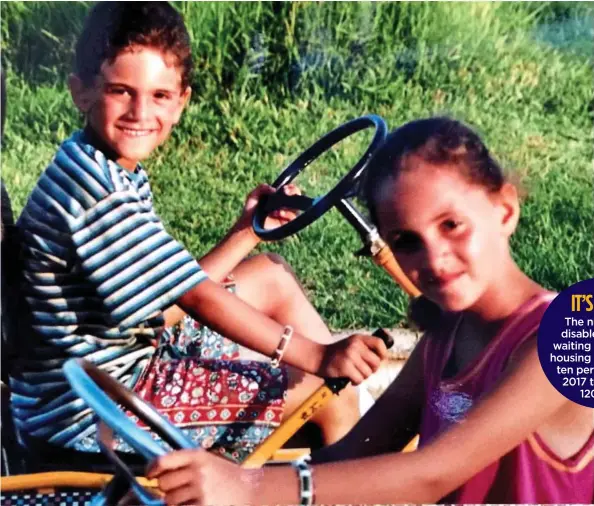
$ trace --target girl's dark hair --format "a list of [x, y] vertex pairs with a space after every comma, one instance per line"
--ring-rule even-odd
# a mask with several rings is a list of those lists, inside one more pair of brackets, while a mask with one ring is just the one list
[[375, 196], [377, 190], [388, 178], [396, 178], [399, 173], [414, 170], [416, 160], [421, 160], [436, 166], [447, 166], [458, 169], [463, 176], [471, 183], [483, 186], [488, 192], [498, 192], [506, 181], [503, 170], [491, 155], [479, 136], [470, 128], [459, 121], [446, 117], [433, 117], [409, 122], [390, 133], [371, 163], [367, 173], [364, 189], [364, 196], [373, 218], [376, 223]]
[[[390, 179], [394, 179], [402, 172], [414, 170], [416, 163], [420, 160], [436, 166], [447, 166], [457, 170], [471, 183], [482, 186], [489, 192], [498, 192], [506, 181], [503, 170], [490, 153], [480, 138], [471, 128], [456, 120], [446, 117], [433, 117], [409, 122], [390, 133], [372, 161], [368, 169], [363, 189], [365, 199], [373, 221], [378, 225], [376, 206], [377, 190]], [[441, 309], [427, 298], [422, 296], [411, 303], [409, 310], [409, 316], [415, 325], [422, 329], [428, 329], [440, 321]]]
[[124, 50], [135, 45], [155, 48], [174, 55], [177, 65], [182, 69], [182, 90], [190, 84], [193, 70], [190, 39], [181, 14], [167, 2], [137, 2], [103, 1], [97, 3], [88, 15], [82, 32], [76, 44], [75, 53], [75, 72], [85, 85], [90, 86], [99, 72], [102, 64], [106, 61], [112, 61]]

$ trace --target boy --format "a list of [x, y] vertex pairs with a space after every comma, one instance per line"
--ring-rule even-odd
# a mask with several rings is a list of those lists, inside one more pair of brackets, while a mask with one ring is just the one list
[[[205, 430], [204, 419], [226, 423], [247, 414], [252, 432], [238, 429], [227, 453], [239, 461], [281, 421], [288, 372], [261, 362], [205, 361], [194, 357], [172, 362], [162, 360], [154, 345], [164, 328], [177, 323], [185, 312], [229, 338], [308, 373], [288, 392], [286, 411], [294, 409], [322, 381], [311, 375], [348, 376], [356, 385], [375, 371], [387, 350], [378, 338], [358, 336], [329, 346], [329, 331], [311, 306], [285, 263], [273, 256], [259, 256], [239, 263], [259, 243], [250, 226], [254, 208], [260, 196], [274, 190], [262, 184], [248, 196], [242, 215], [222, 241], [198, 263], [165, 230], [154, 212], [147, 175], [140, 163], [166, 140], [189, 100], [192, 65], [189, 37], [180, 14], [165, 2], [100, 2], [92, 9], [76, 49], [75, 74], [68, 80], [73, 100], [86, 119], [86, 127], [64, 142], [39, 180], [17, 224], [22, 231], [24, 262], [23, 292], [31, 312], [31, 333], [25, 337], [27, 349], [12, 376], [14, 418], [25, 437], [81, 450], [95, 450], [93, 415], [68, 387], [61, 370], [64, 361], [73, 356], [89, 359], [132, 388], [205, 446], [212, 446], [222, 433]], [[358, 417], [353, 390], [345, 403], [335, 402], [318, 419], [326, 444], [337, 440], [349, 430]], [[217, 283], [232, 272], [237, 283], [237, 297]], [[278, 223], [290, 219], [291, 214], [283, 210], [272, 219]], [[284, 354], [279, 351], [281, 336], [290, 341]]]

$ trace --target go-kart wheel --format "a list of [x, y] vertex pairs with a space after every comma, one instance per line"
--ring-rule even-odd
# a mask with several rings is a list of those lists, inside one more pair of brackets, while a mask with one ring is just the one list
[[[283, 171], [273, 184], [277, 192], [261, 200], [256, 209], [253, 220], [253, 227], [256, 234], [264, 240], [277, 240], [285, 238], [298, 232], [320, 217], [343, 199], [352, 195], [371, 158], [386, 138], [387, 128], [385, 121], [381, 117], [374, 115], [367, 115], [348, 122], [342, 125], [324, 136], [305, 151]], [[314, 160], [333, 146], [353, 134], [369, 127], [375, 127], [374, 135], [365, 153], [343, 178], [324, 196], [313, 198], [302, 195], [287, 195], [281, 190], [289, 183]], [[304, 211], [288, 223], [273, 229], [265, 229], [264, 224], [267, 217], [270, 213], [282, 208], [298, 209]]]

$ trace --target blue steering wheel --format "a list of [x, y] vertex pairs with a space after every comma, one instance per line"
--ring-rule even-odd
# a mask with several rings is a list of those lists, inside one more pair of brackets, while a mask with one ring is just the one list
[[165, 506], [163, 501], [140, 485], [126, 464], [117, 455], [111, 446], [112, 431], [116, 431], [134, 450], [149, 462], [160, 456], [165, 455], [168, 451], [132, 421], [116, 403], [118, 403], [135, 415], [174, 449], [192, 449], [196, 447], [179, 428], [173, 425], [153, 407], [98, 367], [83, 359], [70, 359], [63, 365], [63, 371], [72, 388], [96, 414], [101, 421], [99, 425], [98, 440], [101, 450], [116, 467], [119, 473], [99, 496], [93, 500], [93, 506], [115, 504], [121, 497], [113, 497], [114, 494], [121, 496], [127, 492], [126, 481], [143, 504], [154, 506]]

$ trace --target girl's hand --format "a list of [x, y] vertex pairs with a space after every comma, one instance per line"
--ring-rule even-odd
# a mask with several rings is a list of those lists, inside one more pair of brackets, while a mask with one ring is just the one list
[[[277, 191], [271, 186], [266, 184], [261, 184], [248, 194], [242, 214], [238, 221], [238, 228], [251, 227], [254, 213], [257, 205], [262, 196], [271, 195]], [[296, 217], [296, 211], [287, 209], [279, 209], [269, 214], [265, 223], [265, 229], [271, 229], [276, 228], [287, 223]], [[282, 189], [286, 195], [300, 195], [301, 191], [296, 185], [288, 184]]]
[[165, 495], [164, 501], [168, 505], [188, 504], [197, 505], [217, 505], [246, 504], [254, 503], [255, 491], [261, 470], [253, 470], [243, 469], [229, 461], [200, 449], [175, 451], [159, 458], [151, 464], [147, 470], [147, 478], [158, 480], [159, 488]]
[[323, 362], [318, 373], [322, 376], [331, 377], [348, 377], [354, 385], [358, 385], [375, 372], [376, 372], [380, 365], [382, 360], [387, 357], [387, 348], [383, 341], [379, 338], [367, 335], [354, 335], [348, 338], [327, 346]]

